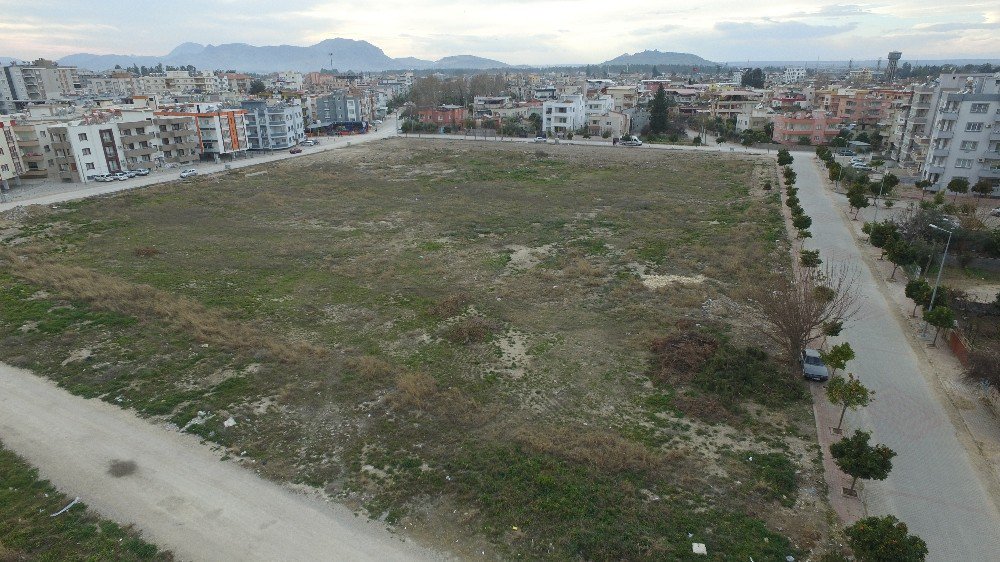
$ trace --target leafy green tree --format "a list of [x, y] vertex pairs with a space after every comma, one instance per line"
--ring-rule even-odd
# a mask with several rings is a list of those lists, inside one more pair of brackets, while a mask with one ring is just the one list
[[855, 434], [829, 446], [831, 455], [840, 469], [853, 478], [849, 491], [854, 492], [857, 480], [861, 479], [870, 480], [884, 480], [892, 470], [892, 458], [897, 454], [884, 445], [880, 444], [873, 446], [869, 445], [870, 433], [856, 429]]
[[819, 250], [800, 250], [800, 262], [803, 267], [818, 267], [822, 263], [822, 259], [819, 256]]
[[848, 342], [845, 342], [832, 347], [828, 352], [824, 351], [820, 351], [821, 358], [826, 365], [832, 368], [831, 376], [836, 376], [837, 370], [846, 368], [847, 363], [855, 358], [855, 353]]
[[662, 74], [658, 69], [657, 66], [654, 65], [651, 70], [651, 77], [653, 78], [657, 78], [663, 75]]
[[266, 91], [266, 87], [262, 80], [253, 80], [250, 85], [249, 92], [247, 92], [251, 95], [258, 95], [263, 93]]
[[807, 229], [812, 225], [812, 218], [805, 215], [800, 215], [793, 218], [792, 223], [796, 229], [803, 230]]
[[872, 245], [877, 248], [883, 248], [895, 241], [900, 239], [901, 235], [897, 224], [888, 220], [878, 223], [866, 223], [863, 227], [863, 232], [869, 235], [869, 240]]
[[988, 181], [984, 179], [980, 179], [976, 184], [972, 186], [971, 191], [977, 194], [977, 200], [982, 197], [992, 194], [994, 187]]
[[755, 68], [744, 73], [741, 78], [741, 87], [758, 88], [764, 88], [765, 84], [765, 75], [761, 68]]
[[910, 317], [915, 317], [917, 307], [930, 299], [932, 288], [928, 282], [924, 279], [916, 279], [908, 282], [905, 288], [905, 295], [913, 300], [915, 305]]
[[934, 339], [931, 345], [936, 345], [936, 341], [942, 328], [951, 328], [954, 324], [954, 314], [950, 307], [940, 305], [923, 314], [923, 319], [936, 328]]
[[958, 194], [964, 194], [968, 192], [969, 188], [969, 182], [967, 178], [955, 177], [947, 185], [947, 189], [955, 194], [953, 202], [957, 201]]
[[906, 266], [915, 262], [919, 258], [918, 254], [913, 246], [905, 240], [901, 239], [897, 239], [890, 243], [886, 247], [886, 258], [894, 265], [889, 279], [894, 279], [894, 274], [900, 266]]
[[699, 146], [702, 144], [702, 140], [701, 136], [695, 136], [692, 140], [692, 144], [695, 146]]
[[668, 126], [668, 107], [666, 94], [661, 83], [654, 97], [650, 104], [650, 131], [654, 134], [662, 134], [667, 132]]
[[789, 165], [793, 162], [793, 158], [790, 153], [787, 149], [782, 148], [778, 150], [777, 157], [777, 161], [778, 165], [782, 166]]
[[834, 337], [839, 336], [843, 328], [843, 322], [836, 320], [831, 320], [826, 322], [820, 327], [823, 335], [823, 339], [821, 344], [821, 348], [825, 347], [826, 342], [828, 337]]
[[837, 430], [841, 429], [844, 417], [848, 409], [855, 409], [869, 405], [874, 392], [870, 390], [850, 372], [847, 377], [833, 377], [826, 387], [827, 397], [833, 405], [842, 405], [842, 411], [839, 418]]
[[845, 529], [848, 542], [859, 562], [924, 562], [928, 553], [927, 545], [921, 538], [909, 534], [907, 525], [890, 515], [882, 517], [873, 516], [861, 519]]
[[857, 220], [859, 214], [861, 209], [866, 208], [871, 205], [867, 196], [862, 192], [855, 191], [848, 194], [848, 199], [850, 207], [855, 210], [854, 220]]

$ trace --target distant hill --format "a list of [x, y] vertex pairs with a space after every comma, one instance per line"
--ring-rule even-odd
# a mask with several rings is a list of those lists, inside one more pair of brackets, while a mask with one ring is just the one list
[[705, 66], [714, 65], [715, 63], [690, 53], [667, 52], [663, 52], [656, 50], [647, 50], [633, 54], [626, 53], [601, 64], [604, 65], [657, 65], [668, 66], [672, 65], [695, 66]]
[[241, 43], [214, 45], [203, 45], [196, 43], [183, 43], [164, 56], [155, 56], [74, 54], [59, 59], [58, 63], [98, 71], [111, 69], [117, 66], [154, 66], [158, 64], [177, 66], [193, 65], [200, 69], [222, 70], [231, 69], [250, 72], [271, 72], [285, 70], [308, 72], [332, 67], [342, 71], [382, 71], [386, 70], [471, 69], [502, 68], [509, 65], [499, 61], [468, 55], [444, 57], [437, 62], [410, 57], [392, 58], [385, 54], [381, 49], [366, 41], [336, 38], [305, 47], [288, 45], [258, 46]]

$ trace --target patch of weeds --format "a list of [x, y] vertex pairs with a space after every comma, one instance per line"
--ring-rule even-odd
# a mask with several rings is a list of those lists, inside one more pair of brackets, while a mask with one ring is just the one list
[[664, 263], [670, 246], [666, 240], [654, 240], [652, 241], [646, 241], [645, 244], [636, 250], [636, 255], [640, 260], [658, 265]]
[[772, 501], [778, 501], [787, 507], [791, 507], [794, 503], [798, 488], [795, 465], [788, 455], [783, 453], [764, 453], [743, 451], [733, 453], [737, 458], [744, 472], [743, 480], [745, 489], [765, 500]]

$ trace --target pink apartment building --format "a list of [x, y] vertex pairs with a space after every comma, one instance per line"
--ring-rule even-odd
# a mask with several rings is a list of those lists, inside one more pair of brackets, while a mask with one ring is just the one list
[[823, 145], [827, 144], [836, 137], [844, 120], [830, 113], [820, 110], [813, 110], [779, 114], [774, 117], [774, 128], [772, 139], [778, 143], [788, 145], [799, 144], [803, 137], [808, 138], [811, 145]]

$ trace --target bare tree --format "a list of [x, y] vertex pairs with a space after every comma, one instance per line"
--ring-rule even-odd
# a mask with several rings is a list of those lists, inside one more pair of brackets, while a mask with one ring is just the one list
[[790, 372], [796, 375], [799, 356], [807, 345], [823, 336], [823, 326], [829, 322], [847, 322], [860, 310], [858, 291], [858, 275], [855, 268], [843, 265], [828, 265], [822, 269], [798, 268], [790, 275], [776, 275], [769, 283], [762, 283], [747, 291], [750, 307], [763, 331], [764, 335], [784, 351]]

